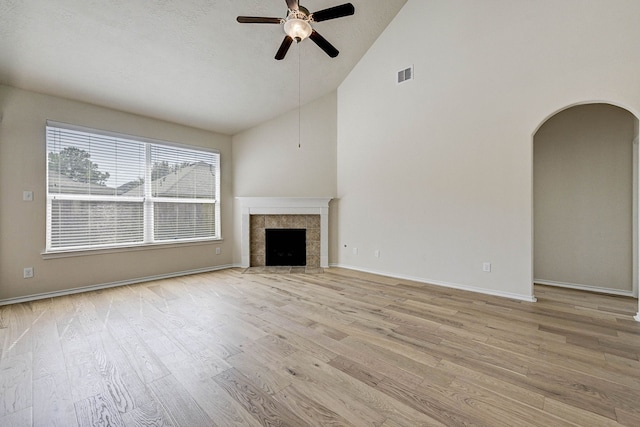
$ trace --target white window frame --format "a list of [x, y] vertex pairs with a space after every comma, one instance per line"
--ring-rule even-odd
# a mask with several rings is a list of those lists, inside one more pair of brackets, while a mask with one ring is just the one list
[[[146, 247], [163, 246], [181, 244], [203, 243], [222, 240], [220, 218], [220, 191], [221, 157], [218, 150], [143, 137], [96, 129], [47, 120], [45, 134], [47, 140], [49, 132], [47, 128], [57, 128], [126, 140], [134, 141], [145, 145], [145, 166], [144, 195], [140, 197], [129, 197], [125, 199], [107, 195], [97, 195], [49, 193], [49, 162], [47, 153], [46, 170], [46, 248], [42, 255], [47, 255], [108, 250], [142, 249]], [[52, 247], [52, 206], [54, 200], [99, 201], [117, 202], [124, 203], [130, 202], [143, 204], [143, 242], [137, 242], [103, 245], [95, 245]], [[211, 199], [195, 198], [164, 197], [154, 197], [152, 191], [152, 175], [153, 163], [151, 154], [153, 145], [159, 146], [172, 147], [210, 154], [214, 154], [216, 159], [215, 182], [215, 198]], [[162, 240], [154, 240], [154, 207], [156, 203], [186, 203], [209, 204], [214, 205], [214, 218], [215, 227], [214, 236], [208, 237]], [[45, 144], [48, 153], [48, 139]]]

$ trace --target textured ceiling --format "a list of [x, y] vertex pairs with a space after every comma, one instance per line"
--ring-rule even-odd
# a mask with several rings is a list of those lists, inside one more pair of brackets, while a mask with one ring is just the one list
[[[314, 28], [341, 51], [339, 56], [332, 60], [310, 40], [292, 46], [284, 61], [275, 61], [274, 56], [284, 36], [281, 26], [272, 24], [237, 24], [236, 15], [283, 17], [287, 11], [285, 0], [0, 0], [0, 83], [228, 134], [234, 134], [297, 107], [298, 103], [298, 73], [300, 69], [302, 104], [335, 90], [407, 0], [351, 0], [355, 7], [355, 15], [314, 24]], [[300, 3], [312, 12], [344, 3], [344, 0], [307, 0]]]

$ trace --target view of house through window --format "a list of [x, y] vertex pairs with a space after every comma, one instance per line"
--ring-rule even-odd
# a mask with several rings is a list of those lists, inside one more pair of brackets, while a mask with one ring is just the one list
[[216, 239], [220, 236], [219, 176], [219, 154], [215, 152], [48, 122], [46, 131], [47, 161], [47, 251], [61, 251]]

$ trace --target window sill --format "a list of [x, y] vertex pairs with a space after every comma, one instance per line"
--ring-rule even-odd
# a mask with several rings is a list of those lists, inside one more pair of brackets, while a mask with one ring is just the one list
[[151, 250], [180, 248], [192, 246], [202, 246], [222, 243], [224, 239], [219, 238], [210, 240], [186, 242], [166, 243], [162, 243], [146, 244], [137, 246], [115, 247], [92, 249], [73, 250], [44, 252], [41, 253], [42, 259], [53, 259], [86, 256], [97, 255], [126, 252], [146, 251]]

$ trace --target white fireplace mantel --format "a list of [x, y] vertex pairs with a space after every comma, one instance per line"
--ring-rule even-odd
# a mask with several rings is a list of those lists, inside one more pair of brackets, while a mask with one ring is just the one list
[[241, 204], [241, 245], [242, 267], [250, 267], [250, 215], [320, 215], [320, 267], [326, 268], [329, 266], [328, 257], [328, 223], [329, 203], [332, 198], [326, 197], [237, 197]]

